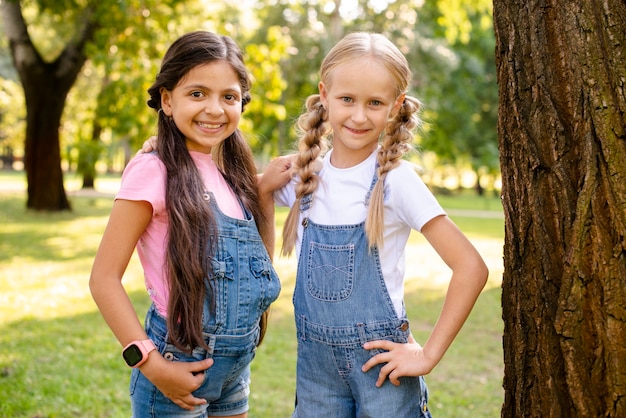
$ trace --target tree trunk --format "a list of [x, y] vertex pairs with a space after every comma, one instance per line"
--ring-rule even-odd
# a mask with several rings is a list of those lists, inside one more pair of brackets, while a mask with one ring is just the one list
[[96, 169], [96, 164], [99, 158], [100, 150], [100, 139], [103, 129], [101, 123], [99, 122], [99, 118], [95, 117], [92, 126], [92, 135], [91, 140], [80, 149], [79, 160], [78, 164], [79, 170], [82, 173], [83, 179], [82, 189], [94, 189], [95, 185]]
[[503, 343], [505, 368], [503, 417], [626, 417], [626, 221], [626, 3], [621, 0], [494, 0], [497, 71], [499, 87], [499, 145], [503, 184], [502, 196], [505, 213], [505, 238], [502, 306], [504, 323]]
[[14, 64], [21, 80], [24, 91], [27, 110], [27, 123], [25, 145], [25, 166], [28, 184], [27, 191], [28, 195], [27, 207], [31, 209], [56, 211], [71, 209], [64, 189], [59, 142], [59, 128], [66, 97], [86, 59], [84, 51], [85, 43], [93, 36], [94, 26], [90, 18], [88, 9], [83, 28], [73, 41], [70, 41], [55, 61], [50, 63], [44, 62], [41, 56], [34, 46], [30, 38], [22, 15], [19, 1], [1, 1], [0, 6], [4, 23], [4, 29], [9, 41]]
[[31, 74], [26, 78], [22, 78], [24, 87], [27, 110], [27, 123], [25, 145], [25, 166], [27, 181], [27, 205], [29, 209], [54, 211], [61, 210], [67, 210], [71, 208], [64, 189], [60, 152], [59, 133], [60, 121], [67, 91], [61, 92], [58, 86], [58, 80], [50, 75], [50, 71], [37, 71], [38, 74]]

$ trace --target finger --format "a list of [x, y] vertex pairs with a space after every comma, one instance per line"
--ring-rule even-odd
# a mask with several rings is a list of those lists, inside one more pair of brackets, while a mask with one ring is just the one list
[[376, 384], [377, 387], [381, 387], [391, 371], [392, 371], [392, 367], [388, 364], [384, 366], [380, 369], [380, 370]]
[[184, 397], [173, 399], [171, 400], [183, 409], [189, 410], [193, 410], [197, 406], [206, 404], [208, 402], [204, 399], [195, 397], [193, 394], [189, 394]]
[[387, 363], [392, 360], [392, 358], [388, 351], [386, 351], [373, 356], [362, 366], [362, 371], [366, 372], [371, 369], [380, 364], [384, 366]]
[[178, 399], [172, 399], [173, 402], [178, 406], [183, 409], [188, 410], [193, 410], [194, 408], [195, 407], [182, 400]]
[[383, 355], [382, 353], [372, 357], [362, 366], [362, 370], [363, 372], [367, 372], [368, 371], [374, 367], [379, 364], [385, 363], [385, 361], [382, 357]]
[[212, 366], [214, 362], [213, 359], [208, 358], [210, 359], [205, 359], [200, 361], [187, 363], [190, 372], [195, 374], [206, 370]]
[[191, 406], [193, 410], [193, 407], [200, 405], [206, 404], [207, 402], [206, 400], [202, 398], [197, 398], [191, 394], [185, 398], [185, 402], [190, 406]]
[[399, 373], [395, 372], [397, 371], [395, 370], [389, 374], [388, 377], [389, 381], [395, 386], [400, 386]]
[[366, 342], [363, 346], [363, 348], [367, 350], [376, 349], [381, 349], [386, 350], [388, 351], [392, 349], [396, 343], [390, 342], [392, 341], [382, 340], [374, 340], [376, 341], [372, 341]]

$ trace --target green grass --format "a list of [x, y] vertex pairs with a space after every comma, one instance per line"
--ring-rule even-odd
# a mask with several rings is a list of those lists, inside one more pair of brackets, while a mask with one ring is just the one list
[[[119, 345], [97, 311], [88, 290], [88, 279], [92, 261], [110, 211], [111, 199], [78, 197], [70, 193], [74, 211], [66, 213], [38, 213], [25, 210], [22, 174], [0, 173], [0, 417], [128, 417], [130, 413], [127, 387], [129, 372], [121, 359]], [[442, 361], [427, 379], [431, 397], [430, 407], [435, 417], [497, 417], [503, 400], [500, 289], [503, 230], [502, 217], [466, 216], [457, 209], [483, 210], [484, 201], [463, 195], [461, 207], [454, 198], [446, 196], [440, 200], [484, 256], [490, 268], [490, 280], [467, 323]], [[283, 283], [282, 295], [272, 308], [268, 333], [252, 365], [252, 388], [250, 417], [290, 417], [294, 397], [296, 344], [291, 303], [295, 272], [295, 259], [276, 257], [275, 264]], [[411, 238], [407, 259], [411, 261], [406, 287], [406, 303], [414, 334], [422, 342], [426, 339], [441, 309], [448, 272], [421, 236], [415, 233]], [[150, 304], [143, 288], [141, 267], [135, 255], [123, 281], [141, 318]], [[111, 175], [96, 183], [98, 189], [114, 190], [117, 178]], [[81, 182], [69, 175], [67, 190], [76, 190]], [[277, 225], [281, 224], [287, 212], [280, 210], [277, 214]]]

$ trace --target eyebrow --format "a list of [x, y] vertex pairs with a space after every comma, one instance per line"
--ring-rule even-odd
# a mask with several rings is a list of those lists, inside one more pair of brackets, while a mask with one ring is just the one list
[[[185, 89], [198, 89], [211, 90], [215, 90], [215, 89], [208, 85], [200, 84], [196, 83], [196, 84], [183, 85], [179, 87], [181, 87]], [[237, 83], [236, 87], [228, 87], [221, 91], [236, 92], [241, 92], [241, 88]]]

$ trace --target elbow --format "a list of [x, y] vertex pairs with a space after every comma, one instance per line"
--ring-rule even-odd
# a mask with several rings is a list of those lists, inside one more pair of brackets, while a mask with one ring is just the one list
[[488, 268], [482, 257], [476, 252], [475, 255], [466, 259], [463, 266], [458, 270], [463, 272], [464, 277], [471, 282], [473, 286], [476, 290], [481, 291], [486, 285], [488, 280], [489, 272]]
[[489, 270], [483, 259], [479, 256], [476, 265], [475, 270], [476, 268], [475, 275], [476, 279], [480, 285], [481, 289], [484, 288], [488, 280], [489, 274]]
[[486, 265], [484, 265], [483, 273], [482, 275], [482, 279], [483, 287], [485, 286], [488, 280], [489, 275], [489, 271]]
[[94, 277], [93, 272], [90, 276], [89, 281], [89, 289], [92, 296], [92, 298], [94, 298], [95, 299], [98, 292], [97, 280]]
[[89, 289], [92, 297], [96, 303], [97, 303], [104, 290], [102, 284], [102, 280], [99, 279], [97, 275], [96, 275], [92, 272], [89, 279]]

